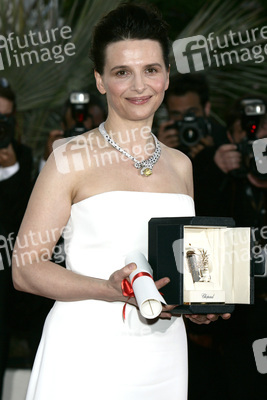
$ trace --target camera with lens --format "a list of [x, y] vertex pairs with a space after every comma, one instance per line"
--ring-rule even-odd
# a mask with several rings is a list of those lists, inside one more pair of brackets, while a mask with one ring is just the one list
[[0, 149], [7, 148], [12, 141], [14, 137], [15, 124], [13, 116], [8, 116], [1, 114], [0, 115]]
[[257, 139], [256, 135], [259, 127], [266, 113], [266, 107], [263, 101], [260, 99], [249, 98], [251, 99], [245, 99], [241, 101], [241, 126], [242, 130], [246, 132], [246, 136], [241, 142], [237, 144], [237, 150], [241, 153], [242, 157], [242, 161], [241, 168], [235, 171], [235, 175], [241, 177], [245, 176], [248, 172], [251, 173], [258, 178], [262, 180], [267, 180], [267, 174], [263, 174], [259, 173], [257, 169], [253, 151], [253, 142]]
[[199, 143], [201, 139], [210, 134], [211, 134], [211, 127], [210, 123], [207, 118], [203, 117], [197, 117], [193, 112], [189, 112], [184, 115], [182, 120], [175, 121], [173, 125], [166, 127], [166, 129], [176, 129], [179, 133], [179, 140], [184, 147], [190, 147], [194, 146]]
[[75, 122], [74, 126], [72, 128], [65, 131], [64, 134], [65, 137], [76, 136], [82, 134], [89, 130], [85, 127], [84, 122], [88, 116], [88, 107], [90, 99], [89, 93], [85, 92], [72, 92], [70, 95], [68, 104], [70, 105], [71, 109], [71, 115]]

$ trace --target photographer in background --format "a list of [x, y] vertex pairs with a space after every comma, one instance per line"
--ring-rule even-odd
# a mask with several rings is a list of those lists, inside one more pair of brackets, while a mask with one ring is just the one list
[[[229, 216], [233, 217], [237, 226], [249, 226], [253, 228], [255, 240], [254, 246], [264, 251], [266, 259], [267, 244], [265, 231], [260, 229], [266, 227], [267, 174], [260, 174], [257, 170], [252, 147], [255, 140], [267, 137], [267, 104], [266, 99], [252, 96], [247, 96], [240, 99], [235, 103], [228, 116], [227, 121], [229, 144], [224, 144], [217, 149], [214, 159], [217, 165], [225, 174], [228, 180], [225, 190], [231, 195], [231, 207]], [[255, 340], [267, 337], [267, 321], [266, 317], [267, 307], [267, 279], [263, 276], [255, 276], [255, 304], [249, 306], [237, 305], [231, 319], [225, 325], [219, 324], [218, 336], [221, 346], [225, 368], [222, 384], [227, 384], [229, 392], [229, 399], [241, 399], [245, 400], [266, 398], [267, 384], [266, 376], [258, 372], [255, 363], [252, 345]], [[258, 266], [255, 262], [256, 275], [263, 272], [258, 270]]]
[[261, 227], [266, 225], [266, 214], [267, 174], [260, 174], [257, 170], [254, 158], [252, 145], [255, 140], [267, 137], [267, 119], [266, 100], [260, 98], [250, 97], [246, 97], [238, 100], [234, 105], [228, 116], [227, 121], [228, 130], [227, 134], [230, 144], [225, 144], [219, 147], [215, 153], [214, 160], [217, 165], [228, 177], [228, 183], [227, 190], [231, 192], [231, 204], [230, 215], [235, 219], [237, 226], [246, 226]]
[[32, 166], [32, 153], [30, 148], [18, 142], [15, 138], [15, 113], [16, 103], [15, 94], [8, 82], [5, 78], [0, 78], [0, 238], [1, 242], [0, 251], [0, 399], [2, 391], [4, 373], [6, 368], [8, 356], [10, 332], [12, 328], [18, 322], [14, 320], [19, 316], [13, 312], [16, 301], [18, 292], [14, 292], [11, 276], [11, 254], [17, 233], [28, 202], [32, 186], [31, 180]]
[[61, 126], [62, 124], [62, 129], [57, 129], [50, 131], [45, 148], [44, 156], [40, 163], [39, 170], [41, 170], [53, 149], [52, 147], [55, 140], [67, 137], [78, 135], [97, 127], [105, 120], [106, 114], [104, 106], [98, 97], [85, 91], [76, 91], [71, 93], [63, 108], [62, 119]]
[[[214, 121], [210, 117], [211, 104], [209, 100], [209, 87], [204, 74], [186, 74], [171, 78], [169, 87], [166, 92], [164, 101], [169, 117], [169, 121], [162, 123], [159, 127], [157, 135], [159, 140], [169, 147], [178, 148], [190, 157], [193, 167], [194, 197], [196, 216], [228, 216], [228, 193], [224, 191], [225, 175], [217, 166], [214, 161], [214, 155], [217, 149], [221, 144], [228, 143], [226, 129]], [[193, 400], [201, 398], [210, 399], [225, 400], [227, 393], [222, 385], [220, 376], [223, 372], [222, 359], [217, 344], [215, 326], [197, 326], [187, 319], [186, 324], [188, 339], [189, 375], [189, 388], [188, 399]], [[202, 385], [208, 375], [209, 379], [208, 385]], [[220, 385], [220, 393], [217, 392]]]
[[0, 219], [1, 223], [8, 233], [12, 232], [16, 233], [18, 229], [26, 207], [32, 186], [31, 180], [32, 168], [32, 150], [27, 146], [18, 142], [15, 138], [15, 94], [6, 79], [2, 78], [0, 81]]
[[226, 129], [211, 119], [210, 114], [211, 104], [209, 100], [209, 88], [204, 74], [188, 74], [186, 75], [180, 75], [171, 79], [169, 88], [166, 92], [164, 101], [168, 112], [169, 121], [163, 123], [159, 126], [157, 135], [159, 140], [169, 147], [177, 148], [189, 156], [193, 165], [194, 191], [196, 215], [209, 216], [227, 216], [228, 212], [228, 201], [222, 197], [224, 185], [224, 173], [218, 168], [213, 159], [216, 149], [222, 144], [228, 142], [226, 134]]

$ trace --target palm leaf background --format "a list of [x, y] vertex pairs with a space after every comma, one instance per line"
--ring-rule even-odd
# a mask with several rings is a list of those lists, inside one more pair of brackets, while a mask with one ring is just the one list
[[[72, 29], [70, 42], [75, 44], [75, 55], [65, 57], [64, 61], [60, 63], [54, 61], [36, 62], [18, 67], [13, 59], [10, 66], [2, 71], [1, 75], [7, 78], [16, 91], [17, 97], [18, 123], [18, 135], [33, 148], [36, 159], [40, 156], [49, 130], [58, 126], [60, 121], [61, 107], [70, 91], [83, 88], [94, 88], [94, 81], [91, 64], [88, 56], [90, 45], [92, 29], [97, 20], [104, 14], [119, 4], [120, 0], [72, 0], [0, 0], [0, 33], [6, 37], [11, 32], [22, 38], [31, 31], [43, 33], [57, 27], [68, 26]], [[262, 26], [264, 22], [265, 10], [258, 1], [217, 0], [213, 1], [207, 0], [196, 14], [179, 33], [177, 38], [183, 38], [200, 34], [207, 37], [210, 32], [214, 32], [214, 36], [221, 36], [231, 29], [236, 32]], [[218, 68], [213, 63], [206, 71], [210, 85], [214, 116], [219, 120], [223, 118], [225, 108], [236, 98], [244, 93], [262, 94], [267, 92], [266, 76], [266, 63], [245, 62]], [[67, 41], [59, 37], [57, 41], [44, 45], [51, 50], [54, 45], [65, 45]], [[178, 74], [172, 53], [171, 58], [171, 76]], [[161, 1], [148, 0], [147, 3], [155, 3], [160, 8]], [[35, 50], [34, 46], [29, 46], [25, 51]], [[257, 43], [251, 43], [246, 47], [251, 47]]]
[[[260, 28], [266, 24], [266, 9], [257, 1], [214, 0], [216, 1], [207, 1], [195, 16], [178, 35], [177, 39], [185, 38], [197, 35], [202, 35], [207, 38], [209, 33], [213, 32], [215, 37], [217, 36], [221, 39], [221, 43], [224, 43], [223, 35], [232, 30], [232, 32], [241, 32], [245, 40], [245, 31], [249, 31], [253, 28]], [[213, 106], [213, 116], [222, 122], [226, 110], [232, 104], [234, 100], [240, 96], [249, 94], [254, 96], [267, 94], [266, 66], [267, 54], [265, 54], [265, 60], [259, 64], [252, 61], [240, 62], [217, 67], [215, 62], [212, 62], [210, 66], [205, 66], [204, 72], [207, 76], [210, 86], [211, 101]], [[218, 55], [226, 51], [238, 50], [242, 47], [248, 48], [250, 52], [255, 45], [261, 45], [262, 49], [267, 42], [258, 35], [257, 41], [245, 44], [238, 46], [231, 45], [227, 48], [220, 50], [214, 41], [214, 48]], [[172, 76], [178, 73], [176, 68], [173, 53], [171, 59], [172, 68], [171, 73]]]
[[[50, 36], [50, 43], [43, 45], [52, 52], [52, 47], [56, 45], [64, 46], [68, 42], [75, 44], [75, 55], [66, 57], [62, 63], [50, 61], [37, 63], [34, 57], [32, 64], [28, 62], [18, 67], [13, 59], [11, 65], [3, 71], [2, 76], [7, 78], [15, 90], [17, 97], [17, 114], [19, 133], [25, 142], [32, 147], [37, 159], [42, 152], [45, 140], [50, 129], [58, 127], [61, 114], [61, 107], [71, 90], [79, 90], [90, 87], [95, 83], [92, 71], [92, 66], [89, 59], [89, 53], [92, 29], [96, 22], [104, 14], [116, 6], [120, 2], [116, 0], [97, 0], [73, 1], [70, 9], [65, 19], [61, 16], [67, 1], [62, 0], [59, 5], [58, 1], [51, 1], [45, 2], [41, 0], [29, 1], [17, 0], [1, 0], [0, 13], [0, 20], [1, 34], [7, 37], [10, 32], [14, 32], [14, 36], [19, 36], [24, 44], [23, 35], [31, 32], [40, 32], [44, 35], [46, 29], [49, 33], [54, 28], [65, 26], [71, 27], [71, 38], [66, 41], [58, 33], [56, 43]], [[36, 50], [36, 46], [32, 45], [24, 49], [27, 51]], [[14, 47], [20, 53], [21, 49]]]

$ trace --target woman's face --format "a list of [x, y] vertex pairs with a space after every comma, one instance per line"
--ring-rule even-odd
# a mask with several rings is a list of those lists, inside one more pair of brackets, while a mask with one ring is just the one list
[[162, 51], [159, 42], [145, 39], [146, 40], [125, 40], [109, 44], [106, 50], [106, 59], [103, 76], [96, 72], [95, 75], [98, 89], [102, 94], [106, 93], [109, 111], [109, 115], [114, 114], [123, 119], [136, 121], [145, 120], [151, 117], [159, 107], [163, 100], [165, 91], [168, 87], [169, 81], [169, 74], [164, 63]]

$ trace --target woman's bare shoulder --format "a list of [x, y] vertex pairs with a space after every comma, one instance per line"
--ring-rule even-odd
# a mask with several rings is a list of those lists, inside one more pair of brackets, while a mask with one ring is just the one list
[[190, 158], [185, 154], [179, 150], [168, 147], [169, 146], [162, 145], [162, 149], [170, 160], [176, 165], [179, 166], [179, 169], [184, 168], [182, 169], [187, 169], [191, 170], [192, 168], [192, 164]]
[[66, 138], [60, 139], [54, 142], [53, 148], [53, 152], [47, 165], [56, 168], [59, 173], [65, 174], [74, 173], [78, 171], [82, 171], [86, 169], [90, 166], [91, 162], [91, 153], [93, 152], [96, 145], [97, 129], [94, 129], [83, 134]]
[[98, 141], [99, 134], [98, 130], [94, 129], [83, 134], [68, 138], [64, 138], [56, 141], [53, 147], [53, 151], [50, 155], [38, 179], [38, 185], [43, 184], [48, 187], [60, 188], [62, 193], [70, 195], [72, 202], [77, 195], [77, 192], [83, 187], [83, 183], [85, 180], [92, 183], [96, 166], [95, 155], [96, 150], [99, 145]]
[[179, 182], [179, 190], [183, 190], [181, 191], [193, 197], [193, 176], [192, 165], [191, 161], [187, 155], [180, 151], [176, 149], [170, 148], [166, 146], [162, 146], [162, 152], [164, 155], [165, 160], [167, 160], [168, 164], [173, 172], [173, 176], [175, 176], [175, 181]]

